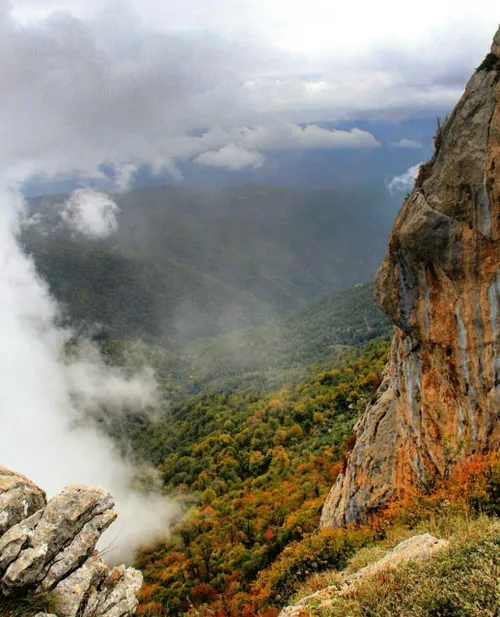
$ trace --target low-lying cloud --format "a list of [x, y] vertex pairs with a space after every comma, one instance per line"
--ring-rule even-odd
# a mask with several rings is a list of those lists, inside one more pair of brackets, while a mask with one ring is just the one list
[[394, 177], [387, 184], [388, 189], [392, 196], [398, 192], [407, 192], [412, 189], [422, 163], [418, 163], [417, 165], [411, 167], [404, 173]]
[[259, 167], [263, 165], [265, 160], [263, 153], [271, 151], [318, 149], [322, 150], [341, 148], [345, 149], [368, 148], [375, 148], [381, 145], [371, 133], [359, 129], [345, 130], [328, 130], [313, 124], [304, 126], [281, 122], [271, 127], [264, 126], [248, 127], [236, 127], [230, 130], [217, 130], [209, 131], [200, 137], [196, 138], [188, 138], [189, 144], [185, 143], [185, 153], [211, 146], [220, 145], [219, 149], [208, 150], [199, 154], [194, 158], [194, 162], [205, 166], [222, 167], [229, 169], [241, 169], [245, 167]]
[[95, 190], [82, 188], [75, 190], [61, 208], [59, 213], [62, 220], [71, 231], [75, 234], [90, 237], [102, 238], [108, 236], [118, 229], [118, 225], [116, 215], [119, 209], [115, 202], [107, 195], [101, 192]]
[[418, 149], [422, 147], [421, 143], [418, 142], [414, 140], [404, 138], [392, 144], [396, 147], [401, 148], [414, 148]]
[[58, 327], [59, 309], [49, 294], [46, 286], [37, 275], [33, 262], [20, 248], [16, 235], [24, 210], [23, 200], [16, 190], [0, 188], [0, 302], [2, 318], [0, 365], [0, 463], [30, 477], [52, 496], [68, 484], [83, 483], [103, 486], [113, 492], [120, 516], [118, 523], [112, 526], [104, 542], [116, 537], [110, 555], [113, 560], [131, 559], [136, 549], [168, 532], [170, 522], [177, 511], [175, 505], [160, 494], [137, 490], [134, 486], [137, 468], [123, 459], [114, 443], [99, 427], [97, 420], [103, 413], [118, 414], [128, 410], [146, 410], [156, 405], [155, 378], [150, 368], [131, 375], [104, 363], [96, 348], [88, 342], [75, 344], [72, 331]]
[[263, 155], [256, 151], [250, 151], [233, 144], [229, 144], [218, 150], [205, 152], [197, 156], [194, 160], [198, 164], [206, 166], [223, 168], [231, 170], [238, 170], [247, 167], [261, 167], [265, 161]]
[[291, 123], [276, 123], [273, 127], [260, 126], [248, 128], [244, 127], [234, 130], [228, 134], [228, 138], [238, 142], [245, 147], [257, 150], [288, 150], [349, 148], [373, 148], [381, 145], [371, 133], [356, 128], [349, 131], [345, 130], [330, 130], [314, 125], [301, 126]]

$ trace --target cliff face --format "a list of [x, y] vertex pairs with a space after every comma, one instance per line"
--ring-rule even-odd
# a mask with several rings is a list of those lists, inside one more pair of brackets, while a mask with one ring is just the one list
[[385, 376], [374, 405], [368, 408], [356, 428], [356, 441], [345, 470], [332, 489], [324, 506], [321, 522], [322, 527], [338, 526], [362, 520], [370, 510], [380, 507], [390, 498], [403, 495], [409, 488], [424, 485], [428, 474], [443, 474], [452, 451], [460, 456], [496, 449], [500, 446], [499, 397], [500, 351], [500, 254], [499, 231], [500, 205], [500, 28], [489, 54], [470, 80], [459, 103], [436, 135], [436, 151], [431, 160], [422, 167], [413, 192], [406, 198], [394, 224], [385, 259], [376, 276], [375, 297], [395, 325], [395, 333]]

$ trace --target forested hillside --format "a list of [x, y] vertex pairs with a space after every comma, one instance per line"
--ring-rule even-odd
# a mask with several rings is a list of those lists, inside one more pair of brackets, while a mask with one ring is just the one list
[[158, 381], [162, 384], [162, 390], [171, 400], [198, 393], [204, 390], [259, 392], [272, 389], [300, 378], [305, 368], [312, 364], [340, 355], [347, 349], [375, 338], [387, 336], [392, 332], [389, 322], [372, 298], [373, 288], [372, 284], [361, 284], [351, 288], [340, 290], [311, 301], [304, 307], [269, 325], [256, 328], [237, 330], [226, 335], [198, 340], [175, 352], [165, 350], [157, 345], [150, 345], [136, 341], [120, 341], [105, 337], [99, 341], [102, 351], [114, 362], [122, 363], [149, 364], [155, 369]]
[[377, 341], [317, 366], [312, 366], [300, 382], [263, 395], [256, 393], [207, 393], [185, 400], [163, 416], [159, 422], [151, 422], [147, 416], [133, 417], [121, 429], [133, 445], [133, 450], [158, 468], [166, 491], [185, 505], [186, 513], [166, 543], [144, 551], [137, 562], [147, 579], [142, 594], [145, 613], [180, 615], [195, 606], [207, 603], [215, 608], [232, 607], [224, 614], [238, 616], [251, 597], [251, 585], [259, 574], [275, 560], [289, 544], [316, 529], [322, 504], [347, 452], [354, 422], [378, 386], [387, 351], [387, 341]]
[[275, 187], [246, 186], [209, 193], [171, 187], [139, 189], [115, 198], [119, 206], [118, 231], [105, 240], [80, 240], [65, 230], [57, 213], [66, 196], [36, 198], [31, 201], [32, 224], [25, 226], [24, 240], [27, 250], [33, 253], [38, 270], [57, 298], [65, 304], [72, 320], [88, 325], [101, 324], [113, 338], [145, 337], [173, 349], [199, 338], [263, 324], [302, 306], [312, 298], [371, 278], [383, 255], [387, 236], [394, 213], [394, 207], [385, 189], [363, 184], [351, 184], [320, 190], [297, 190]]
[[183, 514], [166, 543], [145, 549], [136, 562], [147, 578], [142, 597], [144, 614], [184, 615], [193, 605], [215, 610], [227, 607], [219, 614], [238, 617], [255, 596], [252, 587], [257, 577], [273, 564], [288, 546], [316, 530], [323, 501], [348, 452], [353, 425], [379, 385], [387, 351], [390, 328], [387, 321], [372, 299], [372, 284], [363, 284], [311, 301], [306, 307], [271, 325], [192, 343], [178, 354], [143, 343], [103, 339], [98, 342], [109, 362], [130, 366], [148, 364], [155, 368], [164, 410], [161, 414], [131, 413], [118, 419], [112, 413], [103, 424], [141, 468], [143, 462], [150, 463], [157, 469], [165, 492], [179, 502]]
[[[410, 537], [412, 529], [428, 530], [430, 524], [462, 545], [466, 541], [481, 577], [488, 572], [488, 559], [475, 549], [478, 541], [464, 528], [478, 513], [494, 515], [499, 513], [500, 466], [498, 456], [479, 456], [463, 465], [457, 464], [457, 453], [450, 452], [446, 480], [432, 484], [374, 518], [370, 527], [318, 531], [320, 512], [332, 483], [343, 468], [353, 444], [352, 428], [368, 402], [373, 401], [381, 379], [390, 342], [378, 339], [308, 369], [302, 380], [263, 395], [253, 392], [209, 392], [184, 400], [154, 422], [147, 415], [130, 417], [120, 429], [140, 461], [146, 459], [158, 469], [165, 492], [182, 504], [183, 513], [165, 541], [143, 550], [136, 561], [145, 576], [138, 615], [245, 617], [275, 617], [289, 600], [325, 586], [356, 558], [358, 566], [369, 561], [397, 539]], [[478, 605], [490, 611], [496, 604], [491, 578], [485, 581], [486, 588], [471, 582], [465, 593], [450, 572], [456, 569], [463, 578], [465, 564], [460, 557], [452, 553], [440, 574], [423, 568], [421, 576], [432, 586], [438, 576], [443, 580], [438, 595], [430, 598], [424, 586], [414, 590], [415, 602], [422, 603], [423, 615], [434, 615], [428, 604], [460, 606], [471, 593]], [[356, 607], [356, 617], [364, 615], [361, 605], [377, 606], [377, 601], [392, 604], [391, 594], [406, 585], [400, 579], [385, 593], [369, 588]], [[498, 541], [498, 524], [486, 521], [479, 528], [480, 533], [493, 534], [491, 550]], [[330, 570], [337, 572], [315, 579], [312, 575]], [[408, 611], [411, 606], [402, 602], [401, 607]], [[482, 613], [463, 612], [464, 617]]]

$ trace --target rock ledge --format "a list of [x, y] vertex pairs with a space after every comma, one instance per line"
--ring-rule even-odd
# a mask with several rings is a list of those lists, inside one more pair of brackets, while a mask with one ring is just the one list
[[68, 486], [59, 494], [47, 502], [45, 493], [26, 477], [0, 466], [0, 597], [24, 595], [34, 592], [46, 592], [52, 595], [59, 617], [127, 617], [134, 614], [138, 603], [137, 596], [142, 584], [142, 574], [136, 570], [122, 565], [111, 570], [99, 556], [95, 547], [102, 533], [118, 517], [114, 509], [114, 500], [110, 493], [101, 488], [78, 485]]

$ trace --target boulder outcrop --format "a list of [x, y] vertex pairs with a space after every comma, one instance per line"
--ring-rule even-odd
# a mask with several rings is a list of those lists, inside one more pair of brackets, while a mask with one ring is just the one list
[[117, 518], [117, 513], [113, 510], [114, 502], [110, 493], [101, 488], [76, 485], [67, 487], [59, 494], [47, 502], [44, 492], [24, 476], [0, 467], [0, 592], [0, 596], [23, 595], [33, 592], [51, 593], [60, 617], [90, 616], [97, 617], [126, 617], [134, 613], [137, 605], [137, 595], [142, 584], [142, 575], [136, 570], [122, 566], [110, 570], [97, 554], [96, 545], [102, 533]]
[[369, 407], [355, 429], [356, 441], [346, 463], [346, 467], [329, 494], [322, 513], [321, 526], [328, 527], [363, 521], [369, 512], [382, 506], [391, 498], [403, 496], [409, 489], [425, 485], [427, 477], [445, 474], [450, 458], [498, 449], [500, 445], [499, 398], [500, 356], [500, 245], [499, 238], [500, 198], [500, 28], [490, 52], [468, 82], [463, 95], [452, 113], [438, 129], [435, 139], [435, 153], [430, 161], [421, 166], [413, 191], [405, 200], [393, 226], [385, 259], [376, 276], [375, 297], [396, 326], [386, 373], [375, 403]]

